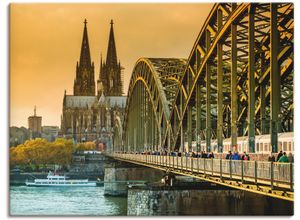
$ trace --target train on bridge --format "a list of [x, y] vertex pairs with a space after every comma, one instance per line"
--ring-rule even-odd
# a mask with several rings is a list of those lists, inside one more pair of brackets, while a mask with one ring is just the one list
[[[278, 136], [278, 152], [283, 151], [289, 154], [289, 153], [294, 154], [294, 132], [287, 132], [285, 133], [279, 133]], [[223, 152], [227, 152], [231, 150], [241, 152], [250, 152], [249, 145], [249, 140], [247, 136], [243, 136], [245, 137], [238, 137], [237, 140], [237, 144], [235, 147], [231, 148], [231, 138], [227, 138], [223, 140]], [[266, 134], [262, 135], [259, 135], [255, 137], [255, 153], [260, 154], [268, 154], [273, 151], [272, 150], [270, 138], [270, 134]], [[211, 151], [217, 153], [218, 151], [217, 140], [212, 140], [211, 143]], [[206, 151], [206, 143], [205, 141], [201, 141], [201, 145], [200, 150], [202, 151]], [[197, 148], [197, 144], [195, 140], [192, 144], [192, 149], [196, 151]], [[185, 146], [187, 149], [188, 144], [189, 143], [185, 142]]]

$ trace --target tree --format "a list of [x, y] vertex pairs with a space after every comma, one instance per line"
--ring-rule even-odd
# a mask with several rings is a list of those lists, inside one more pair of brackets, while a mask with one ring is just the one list
[[68, 140], [61, 138], [56, 139], [54, 142], [49, 142], [45, 139], [38, 138], [36, 139], [27, 141], [23, 144], [10, 148], [10, 163], [12, 166], [17, 165], [33, 165], [36, 167], [43, 165], [44, 166], [48, 164], [67, 165], [71, 163], [72, 158], [72, 154], [75, 149], [72, 140]]
[[96, 148], [96, 146], [94, 142], [86, 142], [84, 143], [78, 143], [76, 147], [76, 152], [84, 151], [95, 150]]

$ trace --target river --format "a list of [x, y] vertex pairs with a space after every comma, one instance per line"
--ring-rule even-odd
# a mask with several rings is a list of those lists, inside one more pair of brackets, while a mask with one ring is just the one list
[[65, 215], [106, 216], [127, 215], [127, 198], [121, 197], [106, 197], [103, 195], [104, 187], [37, 187], [15, 186], [10, 186], [10, 215]]
[[[104, 196], [104, 187], [40, 187], [10, 186], [10, 214], [23, 216], [34, 215], [38, 216], [43, 215], [55, 215], [60, 216], [64, 215], [87, 216], [127, 216], [127, 197], [112, 197]], [[180, 199], [180, 204], [176, 212], [171, 212], [170, 205], [166, 206], [163, 210], [153, 215], [244, 215], [293, 215], [293, 203], [264, 196], [246, 192], [241, 195], [233, 198], [230, 194], [225, 194], [221, 197], [212, 195], [204, 198], [195, 193]], [[138, 201], [138, 204], [143, 201]]]

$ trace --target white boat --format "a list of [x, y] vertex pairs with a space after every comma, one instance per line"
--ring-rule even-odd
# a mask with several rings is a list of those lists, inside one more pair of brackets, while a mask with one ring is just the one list
[[56, 175], [54, 174], [50, 171], [47, 176], [47, 179], [34, 179], [34, 181], [27, 181], [25, 182], [26, 186], [33, 186], [38, 187], [49, 186], [53, 187], [68, 186], [78, 186], [82, 187], [87, 186], [91, 187], [92, 186], [96, 186], [96, 182], [92, 182], [87, 180], [89, 179], [75, 180], [67, 180], [65, 176]]

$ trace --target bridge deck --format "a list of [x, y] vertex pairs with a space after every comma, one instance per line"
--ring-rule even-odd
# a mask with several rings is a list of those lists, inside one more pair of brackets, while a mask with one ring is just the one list
[[127, 154], [115, 153], [111, 155], [115, 159], [163, 170], [168, 170], [171, 172], [182, 175], [191, 176], [200, 179], [234, 188], [274, 197], [291, 201], [293, 201], [294, 196], [293, 189], [293, 163], [277, 163], [261, 161], [223, 160], [225, 159], [212, 159], [172, 156], [151, 155], [139, 154]]

